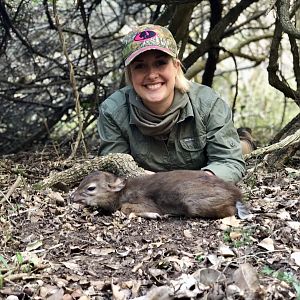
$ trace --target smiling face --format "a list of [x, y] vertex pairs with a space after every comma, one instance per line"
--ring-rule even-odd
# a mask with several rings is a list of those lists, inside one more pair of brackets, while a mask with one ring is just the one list
[[156, 114], [163, 114], [172, 105], [174, 94], [175, 80], [179, 66], [179, 62], [172, 59], [172, 57], [158, 50], [150, 50], [141, 54], [128, 66], [130, 79], [135, 91], [140, 97], [146, 107]]

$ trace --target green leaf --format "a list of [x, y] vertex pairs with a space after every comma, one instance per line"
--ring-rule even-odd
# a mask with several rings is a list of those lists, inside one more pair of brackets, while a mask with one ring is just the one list
[[22, 254], [19, 252], [16, 253], [16, 258], [19, 265], [21, 265], [24, 261]]
[[7, 268], [9, 268], [8, 263], [4, 257], [0, 255], [0, 262]]

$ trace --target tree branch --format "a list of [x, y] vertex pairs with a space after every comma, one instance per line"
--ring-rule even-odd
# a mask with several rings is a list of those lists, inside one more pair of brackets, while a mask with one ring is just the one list
[[257, 148], [259, 149], [253, 151], [249, 154], [246, 154], [244, 158], [247, 159], [267, 154], [279, 149], [283, 149], [284, 148], [295, 144], [300, 142], [300, 129], [298, 129], [295, 133], [285, 138], [277, 143], [261, 148]]
[[[279, 56], [279, 47], [282, 36], [282, 32], [283, 32], [281, 24], [279, 20], [277, 18], [275, 25], [274, 36], [271, 43], [269, 59], [269, 64], [267, 68], [268, 72], [269, 79], [269, 83], [275, 88], [281, 91], [285, 96], [295, 100], [296, 104], [300, 107], [300, 92], [294, 90], [287, 84], [286, 80], [280, 80], [278, 75], [276, 74], [279, 70], [278, 62]], [[299, 65], [299, 60], [298, 63]]]
[[66, 170], [51, 175], [47, 178], [35, 185], [35, 189], [43, 189], [53, 187], [64, 190], [67, 190], [71, 187], [78, 183], [87, 175], [93, 171], [98, 170], [108, 171], [113, 173], [119, 176], [133, 177], [145, 174], [145, 170], [137, 165], [131, 155], [122, 153], [115, 153], [104, 156], [96, 157], [92, 159], [85, 160], [72, 164], [72, 167]]
[[[205, 69], [203, 74], [202, 81], [203, 84], [211, 87], [213, 82], [214, 74], [216, 70], [216, 66], [219, 59], [219, 57], [220, 47], [218, 47], [219, 43], [218, 45], [214, 45], [208, 52], [208, 57], [206, 62]], [[221, 21], [223, 8], [222, 1], [218, 0], [219, 1], [211, 0], [210, 1], [211, 12], [210, 17], [210, 31], [214, 30], [213, 29], [217, 24], [217, 23]]]
[[78, 120], [78, 127], [79, 125], [78, 133], [75, 144], [74, 148], [69, 158], [68, 157], [69, 160], [73, 159], [76, 154], [77, 150], [79, 146], [80, 142], [82, 142], [84, 149], [86, 155], [86, 149], [84, 141], [83, 128], [82, 114], [81, 109], [79, 93], [77, 87], [77, 85], [74, 74], [74, 70], [73, 65], [70, 59], [67, 51], [64, 37], [60, 24], [58, 14], [57, 15], [56, 2], [58, 0], [54, 0], [53, 3], [53, 10], [56, 26], [58, 30], [59, 38], [62, 46], [63, 52], [64, 55], [67, 61], [69, 68], [70, 80], [72, 87], [73, 92], [75, 99], [75, 107], [76, 113]]
[[298, 39], [300, 39], [300, 31], [298, 31], [292, 23], [290, 19], [289, 9], [290, 5], [289, 0], [278, 0], [277, 5], [277, 9], [279, 18], [282, 28], [283, 31], [292, 36]]
[[[271, 34], [266, 34], [261, 36], [257, 36], [251, 37], [234, 46], [232, 49], [228, 49], [228, 52], [222, 53], [219, 56], [218, 62], [220, 62], [230, 57], [230, 56], [229, 52], [238, 57], [244, 58], [254, 62], [258, 64], [265, 60], [266, 60], [267, 56], [252, 56], [248, 54], [246, 54], [242, 52], [242, 48], [250, 44], [250, 43], [259, 41], [265, 39], [271, 39], [274, 35], [270, 33]], [[193, 78], [195, 76], [200, 72], [204, 70], [205, 65], [205, 61], [201, 59], [199, 59], [186, 71], [185, 76], [189, 79]]]
[[259, 1], [257, 0], [242, 0], [234, 7], [233, 7], [211, 31], [207, 36], [205, 40], [192, 52], [189, 55], [183, 62], [184, 65], [187, 69], [213, 46], [219, 44], [220, 40], [221, 41], [225, 31], [228, 26], [236, 21], [241, 13], [243, 11], [252, 4]]

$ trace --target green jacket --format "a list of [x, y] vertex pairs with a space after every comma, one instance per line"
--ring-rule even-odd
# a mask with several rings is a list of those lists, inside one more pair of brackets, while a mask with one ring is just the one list
[[179, 119], [171, 131], [167, 142], [155, 139], [150, 136], [144, 136], [132, 122], [128, 107], [129, 97], [136, 97], [134, 90], [128, 86], [115, 92], [100, 105], [98, 123], [98, 129], [100, 137], [100, 155], [105, 155], [109, 153], [130, 153], [137, 163], [145, 169], [153, 171], [164, 171], [178, 169], [202, 169], [209, 170], [219, 177], [227, 181], [238, 182], [245, 173], [245, 165], [238, 136], [233, 124], [230, 107], [210, 88], [196, 83], [192, 83], [188, 95], [190, 100], [187, 105], [182, 111]]

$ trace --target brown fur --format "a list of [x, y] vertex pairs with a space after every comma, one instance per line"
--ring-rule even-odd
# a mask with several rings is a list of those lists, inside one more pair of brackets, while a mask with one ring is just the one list
[[243, 155], [251, 153], [252, 151], [256, 149], [256, 146], [255, 141], [252, 135], [252, 131], [250, 128], [246, 127], [240, 127], [242, 128], [238, 128], [237, 131], [239, 136], [242, 149], [242, 153]]
[[85, 178], [74, 193], [73, 198], [74, 202], [80, 202], [92, 206], [97, 206], [112, 213], [119, 209], [126, 214], [134, 213], [141, 216], [145, 213], [155, 213], [161, 215], [165, 214], [183, 216], [211, 218], [221, 218], [234, 215], [236, 211], [236, 202], [241, 200], [242, 195], [239, 189], [234, 185], [226, 182], [215, 176], [211, 176], [203, 171], [180, 170], [176, 171], [161, 172], [150, 175], [132, 178], [125, 180], [110, 173], [99, 171], [92, 173]]

